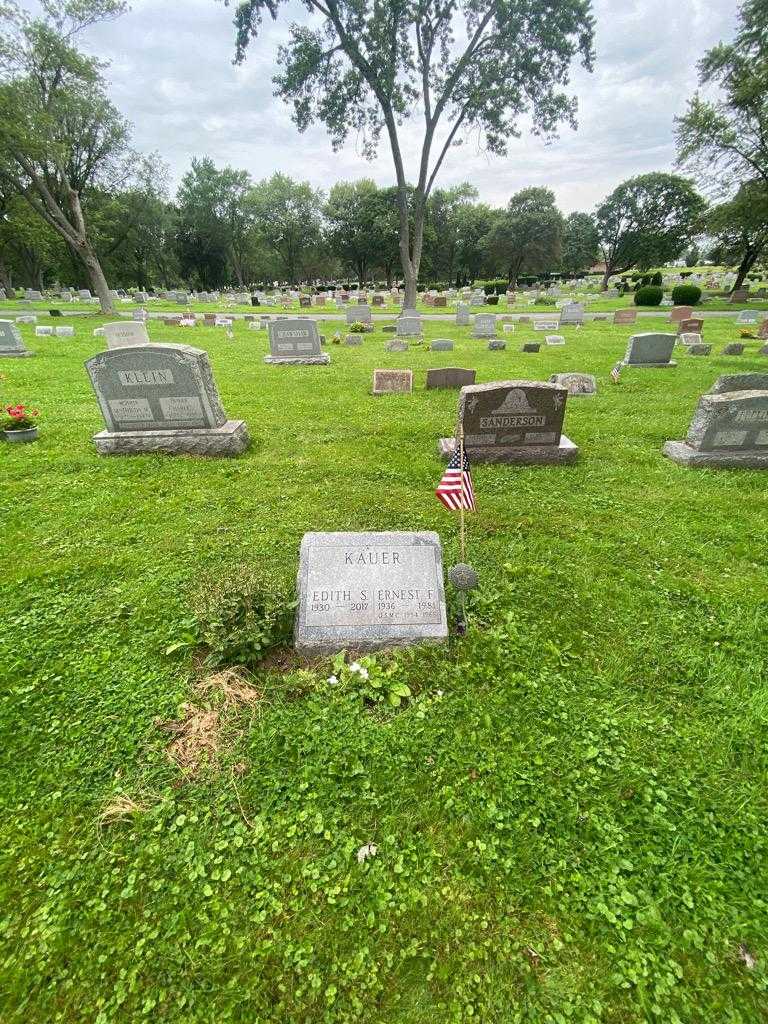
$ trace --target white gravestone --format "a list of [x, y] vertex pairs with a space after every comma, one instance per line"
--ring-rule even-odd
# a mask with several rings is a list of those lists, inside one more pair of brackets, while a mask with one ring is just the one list
[[35, 354], [27, 350], [23, 343], [20, 331], [12, 321], [6, 320], [0, 320], [0, 357], [17, 358], [30, 357]]
[[146, 346], [151, 342], [145, 324], [137, 321], [121, 321], [105, 324], [103, 329], [107, 342], [108, 349], [112, 349], [136, 346]]

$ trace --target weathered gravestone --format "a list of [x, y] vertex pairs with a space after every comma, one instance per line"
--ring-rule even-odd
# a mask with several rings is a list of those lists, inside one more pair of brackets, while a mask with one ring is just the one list
[[421, 337], [422, 331], [420, 317], [410, 316], [399, 316], [396, 321], [396, 333], [398, 337]]
[[358, 304], [347, 307], [345, 312], [347, 324], [359, 323], [372, 324], [371, 308], [366, 304]]
[[506, 350], [506, 342], [502, 340], [497, 339], [489, 340], [488, 347], [488, 351], [502, 351]]
[[54, 328], [54, 332], [57, 337], [72, 337], [76, 334], [73, 326], [59, 326]]
[[683, 333], [678, 335], [678, 340], [683, 346], [700, 345], [702, 342], [702, 336], [697, 333]]
[[301, 308], [311, 308], [312, 303], [310, 295], [302, 294], [299, 297], [299, 304]]
[[434, 297], [433, 305], [436, 307], [441, 308], [447, 307], [447, 297], [444, 295], [439, 295]]
[[704, 322], [702, 318], [687, 318], [678, 322], [677, 336], [687, 333], [703, 334]]
[[[562, 433], [568, 389], [552, 383], [524, 380], [512, 380], [462, 387], [459, 399], [457, 433], [463, 429], [465, 451], [473, 461], [527, 464], [561, 464], [575, 461], [579, 448]], [[450, 458], [456, 447], [456, 437], [439, 439], [439, 453], [444, 458]]]
[[433, 351], [452, 351], [454, 347], [453, 341], [446, 339], [437, 339], [431, 343], [430, 348]]
[[494, 338], [496, 335], [496, 314], [477, 314], [474, 318], [472, 337], [478, 339]]
[[547, 335], [545, 339], [546, 345], [551, 346], [560, 346], [565, 345], [565, 338], [561, 335]]
[[559, 318], [553, 318], [539, 318], [534, 320], [533, 325], [535, 331], [553, 331], [558, 329], [559, 325]]
[[385, 350], [389, 352], [401, 352], [408, 351], [409, 346], [407, 342], [394, 339], [386, 344]]
[[456, 390], [475, 383], [476, 373], [475, 369], [451, 368], [434, 368], [427, 370], [426, 379], [426, 389], [447, 389]]
[[732, 356], [739, 356], [743, 354], [745, 346], [741, 343], [729, 343], [724, 348], [722, 352], [723, 355]]
[[283, 365], [326, 365], [330, 363], [330, 355], [323, 352], [316, 322], [312, 320], [293, 318], [282, 318], [268, 322], [270, 354], [263, 359], [265, 363]]
[[29, 352], [24, 345], [20, 331], [12, 321], [6, 320], [0, 320], [0, 357], [14, 357], [18, 358], [25, 357], [31, 357], [35, 353]]
[[630, 338], [624, 360], [624, 365], [651, 368], [661, 368], [674, 367], [678, 364], [670, 359], [676, 343], [676, 335], [659, 333], [643, 333], [634, 335]]
[[760, 340], [768, 340], [768, 319], [764, 319], [761, 323], [758, 329], [757, 336]]
[[98, 453], [102, 455], [162, 452], [173, 454], [215, 455], [235, 455], [246, 449], [250, 442], [246, 424], [241, 420], [228, 420], [221, 404], [207, 355], [204, 351], [184, 345], [163, 344], [139, 347], [123, 347], [104, 351], [85, 362], [107, 428], [93, 438]]
[[768, 469], [768, 390], [740, 390], [735, 392], [712, 393], [701, 396], [685, 441], [667, 441], [663, 448], [664, 454], [679, 464], [692, 467]]
[[669, 319], [671, 323], [677, 323], [690, 318], [693, 312], [693, 307], [689, 306], [675, 306], [670, 313]]
[[347, 648], [357, 651], [446, 640], [448, 633], [440, 540], [436, 533], [389, 532], [385, 533], [306, 533], [302, 539], [297, 580], [298, 602], [294, 633], [294, 646], [299, 653], [315, 655], [331, 653]]
[[411, 393], [413, 389], [413, 371], [409, 369], [402, 370], [398, 369], [373, 369], [373, 386], [372, 391], [373, 395], [379, 395], [391, 393]]
[[363, 343], [361, 334], [356, 333], [345, 335], [344, 344], [346, 346], [353, 347], [357, 347], [362, 346]]
[[636, 323], [637, 319], [637, 309], [627, 309], [625, 310], [618, 310], [614, 313], [613, 320], [613, 325], [628, 325]]
[[739, 289], [732, 292], [730, 298], [730, 303], [733, 304], [746, 302], [749, 298], [749, 289]]
[[122, 321], [120, 322], [108, 323], [104, 325], [104, 334], [107, 340], [107, 347], [111, 349], [135, 346], [147, 346], [150, 342], [148, 333], [144, 323], [131, 321]]
[[768, 391], [768, 373], [746, 373], [721, 375], [711, 389], [711, 393], [733, 392], [747, 390]]
[[596, 379], [593, 375], [577, 372], [554, 373], [550, 378], [550, 382], [567, 388], [569, 395], [573, 397], [594, 396], [597, 391], [597, 386]]
[[523, 344], [521, 351], [527, 353], [535, 353], [540, 351], [541, 345], [540, 343], [528, 342]]
[[470, 326], [470, 314], [469, 307], [465, 304], [458, 304], [455, 321], [457, 326]]
[[43, 325], [35, 326], [35, 336], [38, 337], [49, 336], [53, 336], [55, 332], [54, 326]]
[[695, 343], [687, 346], [686, 352], [692, 356], [706, 356], [710, 355], [712, 347], [711, 344]]
[[582, 304], [578, 303], [567, 303], [562, 306], [559, 321], [560, 326], [575, 325], [582, 325], [584, 322], [584, 308]]

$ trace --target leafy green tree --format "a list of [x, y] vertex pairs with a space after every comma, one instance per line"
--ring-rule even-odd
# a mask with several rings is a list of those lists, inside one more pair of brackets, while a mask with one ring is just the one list
[[498, 218], [485, 238], [484, 244], [493, 268], [503, 268], [511, 286], [516, 288], [518, 275], [524, 271], [539, 271], [551, 268], [560, 261], [564, 219], [556, 206], [554, 193], [549, 189], [541, 187], [529, 187], [515, 194], [510, 200], [506, 209]]
[[356, 182], [339, 182], [331, 188], [324, 212], [328, 228], [327, 239], [332, 253], [340, 258], [345, 265], [353, 270], [359, 282], [364, 283], [376, 267], [380, 266], [387, 247], [387, 238], [382, 231], [381, 204], [378, 187], [371, 179], [362, 179]]
[[449, 189], [433, 191], [428, 204], [427, 227], [423, 259], [433, 279], [444, 282], [451, 282], [462, 276], [473, 278], [479, 271], [485, 257], [480, 241], [490, 229], [492, 221], [492, 212], [488, 206], [476, 203], [478, 193], [475, 187], [466, 182]]
[[566, 217], [563, 233], [561, 263], [565, 273], [572, 275], [588, 269], [596, 263], [599, 253], [599, 245], [598, 232], [594, 219], [590, 214], [582, 212], [573, 212]]
[[675, 120], [679, 164], [693, 173], [699, 171], [703, 180], [719, 184], [724, 192], [732, 193], [733, 186], [759, 180], [768, 188], [768, 6], [764, 0], [746, 0], [740, 7], [735, 40], [729, 44], [722, 43], [707, 52], [699, 65], [699, 82], [702, 87], [716, 88], [716, 98], [707, 100], [697, 93], [689, 102], [685, 114]]
[[128, 125], [107, 98], [101, 74], [102, 64], [78, 51], [73, 42], [81, 31], [95, 22], [124, 12], [123, 0], [45, 0], [42, 17], [32, 18], [18, 10], [6, 9], [5, 26], [0, 32], [0, 175], [64, 241], [85, 270], [104, 312], [113, 310], [107, 282], [87, 225], [87, 198], [90, 190], [115, 188], [128, 174]]
[[314, 190], [309, 184], [296, 182], [287, 176], [278, 173], [258, 183], [249, 192], [247, 202], [257, 233], [266, 249], [275, 257], [280, 276], [293, 284], [297, 283], [308, 270], [315, 266], [322, 243], [322, 214], [324, 199], [322, 192]]
[[177, 191], [176, 201], [178, 210], [177, 239], [178, 256], [182, 276], [206, 289], [218, 287], [225, 283], [231, 244], [229, 225], [227, 221], [227, 196], [225, 180], [210, 158], [199, 159], [193, 158], [190, 169], [183, 177]]
[[67, 261], [67, 255], [62, 240], [24, 201], [15, 191], [9, 189], [4, 192], [0, 187], [0, 285], [9, 296], [13, 294], [13, 279], [40, 290], [45, 289], [47, 281], [60, 274]]
[[654, 172], [629, 179], [621, 184], [597, 207], [596, 218], [600, 249], [606, 268], [602, 284], [603, 290], [607, 288], [610, 277], [636, 267], [644, 269], [665, 263], [680, 256], [689, 247], [706, 204], [688, 179], [669, 173]]
[[757, 180], [743, 185], [733, 199], [714, 207], [709, 211], [705, 221], [706, 234], [712, 239], [710, 258], [723, 265], [738, 265], [734, 289], [741, 288], [747, 275], [768, 250], [768, 194], [761, 180]]
[[[339, 148], [351, 132], [360, 136], [366, 157], [374, 155], [382, 134], [386, 133], [394, 164], [398, 191], [399, 245], [407, 304], [414, 304], [423, 247], [427, 201], [447, 153], [470, 132], [483, 136], [487, 152], [504, 155], [509, 138], [520, 134], [519, 119], [525, 115], [535, 132], [551, 137], [562, 120], [575, 125], [576, 102], [564, 92], [574, 58], [580, 56], [585, 67], [592, 68], [593, 21], [589, 0], [495, 0], [491, 2], [448, 0], [408, 0], [382, 4], [363, 0], [303, 0], [303, 6], [320, 20], [318, 26], [292, 25], [288, 43], [278, 50], [277, 94], [293, 105], [293, 117], [300, 131], [318, 119], [326, 125], [334, 150]], [[276, 20], [282, 0], [240, 0], [236, 7], [237, 61], [243, 61], [251, 39], [257, 37], [265, 12]], [[417, 170], [411, 198], [400, 133], [403, 123], [419, 111], [424, 119]]]

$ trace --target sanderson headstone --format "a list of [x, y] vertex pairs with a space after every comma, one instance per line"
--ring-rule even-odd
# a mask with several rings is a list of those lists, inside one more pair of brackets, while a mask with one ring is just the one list
[[127, 347], [145, 346], [151, 343], [145, 324], [134, 321], [122, 321], [104, 324], [104, 334], [107, 340], [107, 349], [113, 349]]
[[456, 390], [475, 383], [476, 373], [475, 369], [451, 368], [434, 368], [427, 370], [426, 379], [426, 389], [449, 389]]
[[413, 372], [409, 369], [402, 370], [398, 369], [374, 369], [372, 395], [379, 395], [393, 393], [411, 393], [413, 389]]
[[624, 360], [624, 365], [651, 368], [659, 368], [674, 367], [678, 364], [670, 359], [676, 343], [676, 335], [660, 333], [643, 333], [634, 335], [630, 338]]
[[316, 322], [312, 320], [293, 318], [282, 318], [268, 322], [270, 354], [264, 358], [264, 362], [270, 364], [295, 365], [329, 365], [331, 355], [323, 352]]
[[596, 379], [593, 375], [577, 372], [567, 372], [563, 373], [553, 374], [550, 378], [550, 382], [567, 388], [569, 395], [573, 397], [594, 396], [597, 392], [597, 386]]
[[734, 392], [711, 393], [701, 396], [690, 427], [686, 441], [667, 441], [662, 452], [677, 463], [690, 467], [768, 469], [768, 390], [741, 390]]
[[333, 653], [346, 648], [359, 651], [445, 640], [448, 634], [440, 539], [435, 532], [341, 533], [312, 533], [303, 535], [297, 580], [298, 603], [294, 633], [294, 646], [301, 654], [316, 655]]
[[35, 354], [27, 350], [23, 343], [21, 333], [13, 322], [8, 320], [0, 320], [0, 357], [15, 357], [19, 358], [26, 357], [30, 357]]
[[105, 455], [155, 452], [202, 455], [235, 455], [246, 449], [250, 442], [245, 421], [228, 420], [221, 404], [207, 355], [204, 351], [184, 345], [163, 344], [111, 349], [92, 357], [85, 363], [107, 427], [93, 438], [98, 454]]
[[[457, 430], [463, 429], [465, 451], [473, 461], [527, 464], [562, 464], [575, 461], [579, 448], [562, 433], [568, 389], [552, 383], [524, 380], [512, 380], [462, 387], [459, 399]], [[439, 439], [439, 453], [444, 458], [450, 458], [456, 447], [456, 437]]]

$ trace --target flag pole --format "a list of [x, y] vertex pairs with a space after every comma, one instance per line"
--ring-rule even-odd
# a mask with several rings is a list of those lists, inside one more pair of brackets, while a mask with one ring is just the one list
[[463, 425], [460, 421], [458, 428], [459, 433], [460, 459], [461, 501], [460, 510], [460, 541], [461, 559], [462, 563], [466, 561], [465, 554], [465, 486], [464, 463], [464, 432]]

